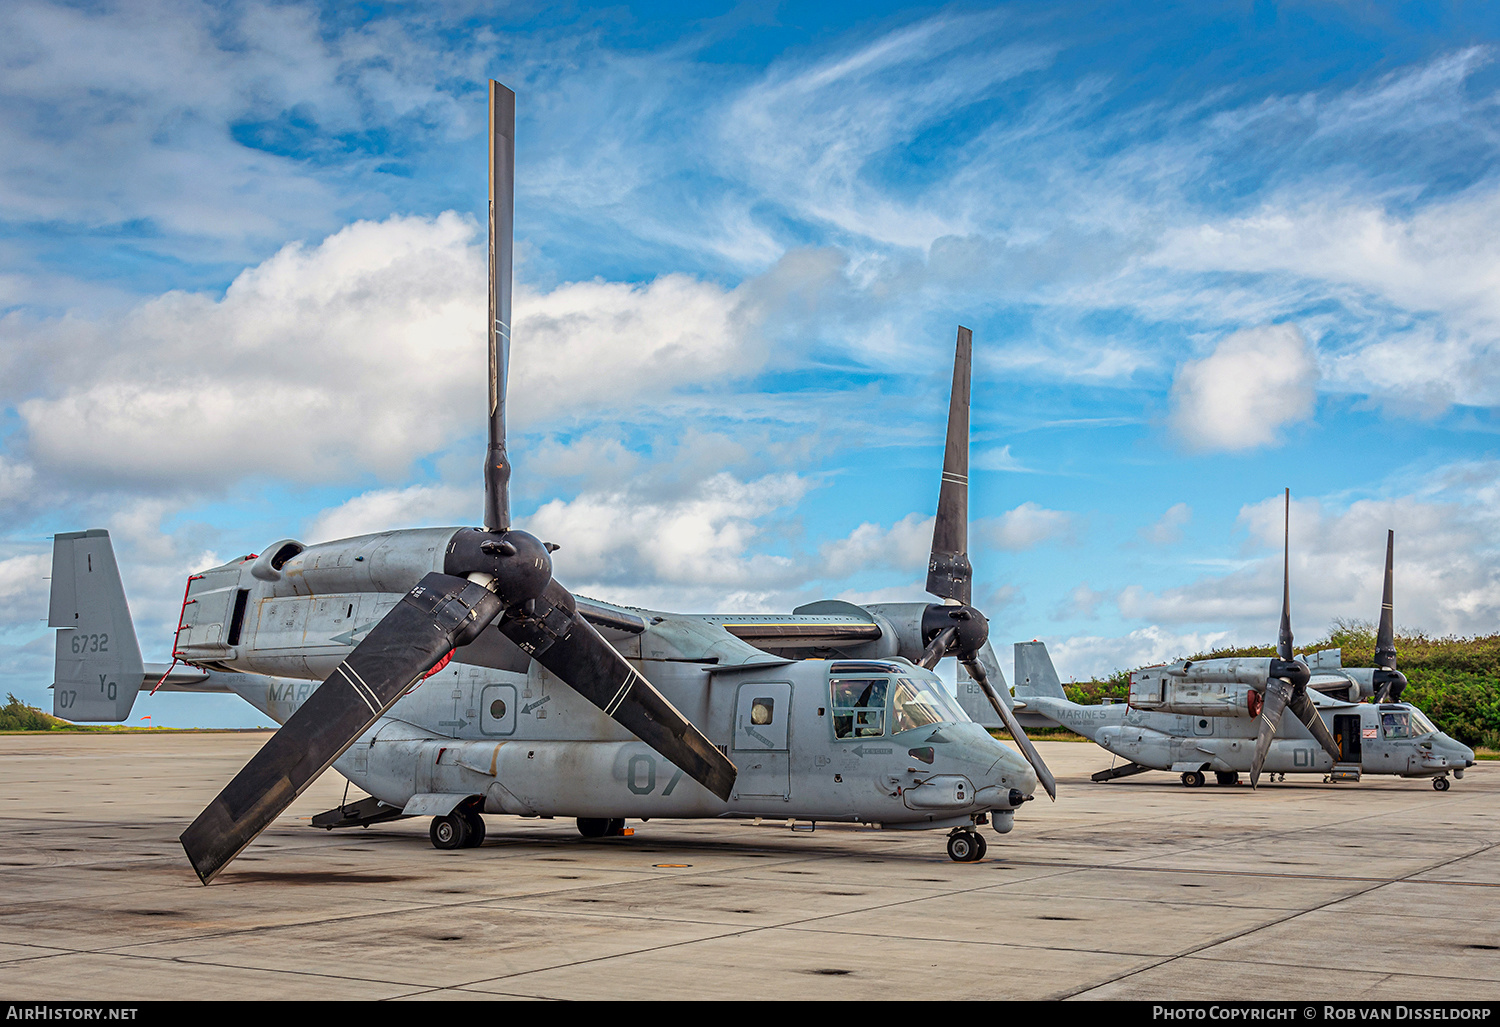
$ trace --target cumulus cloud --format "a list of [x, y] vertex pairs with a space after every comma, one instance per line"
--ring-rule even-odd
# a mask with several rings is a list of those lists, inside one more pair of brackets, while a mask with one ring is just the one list
[[[1490, 462], [1446, 467], [1432, 474], [1417, 492], [1392, 498], [1359, 500], [1339, 509], [1319, 500], [1293, 500], [1291, 510], [1290, 576], [1292, 620], [1299, 643], [1313, 640], [1336, 619], [1378, 619], [1387, 528], [1396, 531], [1396, 612], [1399, 623], [1436, 635], [1492, 633], [1500, 619], [1500, 521], [1494, 500], [1500, 496], [1500, 465]], [[1281, 606], [1283, 498], [1275, 496], [1241, 509], [1239, 520], [1256, 552], [1237, 570], [1154, 592], [1133, 585], [1121, 591], [1117, 600], [1122, 615], [1169, 625], [1228, 625], [1244, 641], [1274, 639]]]
[[309, 544], [396, 529], [450, 524], [459, 525], [478, 523], [481, 517], [483, 502], [482, 488], [478, 484], [468, 488], [440, 485], [417, 485], [404, 488], [367, 491], [317, 515], [304, 530], [304, 541]]
[[553, 557], [559, 578], [589, 588], [635, 588], [663, 584], [714, 588], [721, 592], [782, 586], [798, 577], [800, 564], [791, 557], [748, 552], [762, 533], [760, 520], [799, 501], [813, 483], [793, 474], [776, 474], [745, 482], [725, 472], [705, 480], [692, 494], [673, 500], [631, 491], [582, 494], [573, 499], [547, 502], [520, 526], [542, 538], [563, 546]]
[[0, 560], [0, 620], [13, 621], [45, 619], [47, 611], [48, 582], [44, 579], [50, 574], [51, 559], [49, 554], [26, 554]]
[[[351, 480], [370, 472], [387, 478], [403, 472], [415, 459], [480, 430], [484, 422], [484, 256], [473, 221], [450, 212], [432, 218], [402, 217], [355, 223], [313, 246], [293, 244], [236, 277], [223, 296], [169, 292], [107, 322], [75, 316], [37, 324], [12, 314], [8, 327], [19, 340], [2, 359], [33, 464], [106, 481], [211, 486], [258, 473], [305, 481]], [[512, 424], [521, 430], [544, 419], [632, 409], [687, 387], [716, 386], [755, 371], [764, 357], [753, 328], [765, 308], [764, 285], [756, 280], [735, 291], [675, 273], [639, 285], [598, 281], [561, 284], [549, 292], [518, 288], [509, 393]], [[0, 497], [22, 484], [31, 471], [8, 460], [0, 468]]]
[[1044, 639], [1060, 677], [1064, 681], [1103, 678], [1116, 671], [1133, 669], [1140, 666], [1166, 663], [1191, 654], [1209, 651], [1225, 643], [1229, 631], [1196, 631], [1176, 632], [1151, 624], [1120, 637], [1076, 636], [1064, 639]]
[[820, 550], [820, 577], [842, 578], [870, 568], [888, 568], [910, 570], [925, 570], [930, 554], [935, 517], [912, 513], [888, 528], [872, 523], [863, 523], [845, 538], [825, 543]]
[[433, 218], [406, 217], [352, 224], [313, 247], [293, 244], [236, 277], [222, 297], [176, 292], [148, 301], [109, 323], [71, 317], [36, 327], [7, 363], [23, 374], [11, 380], [11, 390], [43, 383], [41, 393], [18, 404], [35, 463], [118, 481], [218, 483], [264, 472], [299, 480], [355, 477], [362, 468], [393, 475], [418, 455], [483, 422], [483, 267], [473, 222], [450, 213]]
[[624, 407], [688, 384], [705, 384], [754, 374], [764, 356], [748, 345], [747, 314], [728, 290], [683, 274], [668, 274], [641, 285], [600, 281], [571, 283], [544, 294], [528, 290], [517, 292], [510, 403], [521, 423], [593, 409]]
[[1092, 621], [1098, 617], [1098, 609], [1101, 604], [1110, 598], [1110, 593], [1103, 591], [1097, 591], [1089, 587], [1087, 582], [1081, 582], [1070, 591], [1065, 599], [1053, 612], [1053, 619], [1062, 620], [1075, 618]]
[[1192, 515], [1191, 507], [1186, 502], [1179, 502], [1168, 509], [1156, 523], [1138, 532], [1141, 538], [1155, 545], [1169, 545], [1180, 541], [1183, 536], [1183, 528], [1190, 522]]
[[982, 519], [971, 523], [971, 536], [1005, 551], [1019, 551], [1032, 548], [1046, 541], [1069, 538], [1074, 530], [1074, 518], [1071, 513], [1044, 508], [1037, 503], [1028, 501], [996, 518]]
[[1284, 324], [1239, 331], [1223, 339], [1208, 357], [1184, 363], [1178, 370], [1170, 394], [1172, 430], [1189, 449], [1201, 451], [1235, 451], [1275, 444], [1280, 426], [1308, 419], [1314, 411], [1318, 370], [1314, 352], [1296, 325]]

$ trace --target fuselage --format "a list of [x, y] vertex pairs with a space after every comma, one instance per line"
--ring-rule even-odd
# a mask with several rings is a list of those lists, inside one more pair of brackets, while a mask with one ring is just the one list
[[[1023, 758], [968, 720], [934, 674], [897, 657], [869, 660], [789, 660], [754, 647], [724, 628], [741, 617], [672, 614], [587, 601], [591, 623], [735, 764], [739, 774], [728, 802], [713, 795], [532, 660], [493, 626], [402, 697], [333, 766], [376, 799], [414, 814], [434, 812], [452, 797], [482, 796], [485, 812], [570, 817], [759, 817], [875, 823], [890, 827], [951, 827], [988, 811], [1004, 818], [1036, 789], [1036, 775]], [[393, 532], [305, 548], [289, 543], [193, 577], [187, 593], [176, 655], [208, 669], [274, 677], [237, 679], [234, 690], [278, 722], [284, 722], [421, 576], [441, 565], [451, 528]]]
[[[1052, 696], [1027, 696], [1027, 709], [1041, 714], [1090, 739], [1116, 755], [1148, 768], [1178, 772], [1207, 771], [1248, 773], [1255, 750], [1259, 719], [1248, 716], [1198, 715], [1149, 711], [1122, 704], [1082, 705]], [[1357, 766], [1362, 774], [1393, 774], [1406, 777], [1437, 777], [1473, 765], [1474, 751], [1434, 727], [1421, 711], [1406, 703], [1341, 703], [1318, 696], [1318, 711], [1342, 749], [1340, 765]], [[1332, 773], [1336, 763], [1295, 717], [1283, 717], [1262, 769], [1268, 773]]]

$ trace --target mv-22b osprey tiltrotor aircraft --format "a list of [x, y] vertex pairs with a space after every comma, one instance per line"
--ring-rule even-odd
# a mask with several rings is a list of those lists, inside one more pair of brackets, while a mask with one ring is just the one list
[[[505, 427], [512, 266], [514, 93], [491, 82], [489, 437], [483, 528], [398, 530], [307, 547], [288, 538], [252, 556], [190, 576], [173, 655], [192, 670], [143, 667], [106, 532], [56, 535], [50, 624], [58, 628], [55, 711], [72, 720], [123, 720], [142, 684], [189, 690], [234, 691], [283, 726], [180, 837], [196, 872], [207, 884], [330, 765], [372, 797], [314, 818], [324, 828], [366, 825], [403, 816], [431, 816], [431, 840], [439, 849], [475, 846], [484, 838], [483, 813], [576, 818], [585, 837], [621, 833], [625, 818], [686, 817], [779, 818], [949, 830], [948, 853], [958, 862], [979, 859], [987, 846], [975, 828], [990, 821], [1003, 834], [1040, 781], [1055, 795], [1052, 777], [1010, 711], [982, 614], [970, 605], [972, 572], [966, 553], [970, 332], [959, 329], [943, 474], [927, 586], [941, 604], [812, 604], [788, 616], [680, 615], [577, 599], [552, 577], [552, 545], [511, 526]], [[931, 669], [947, 654], [958, 656], [1026, 755], [1024, 759], [992, 738], [956, 705]]]
[[[1358, 781], [1363, 774], [1389, 774], [1412, 778], [1431, 778], [1435, 790], [1449, 789], [1448, 773], [1459, 779], [1474, 762], [1474, 751], [1442, 732], [1416, 707], [1397, 701], [1407, 681], [1396, 667], [1393, 614], [1393, 532], [1388, 534], [1382, 609], [1377, 632], [1375, 668], [1342, 668], [1340, 649], [1318, 651], [1305, 662], [1293, 658], [1288, 586], [1285, 580], [1277, 658], [1218, 658], [1143, 669], [1132, 674], [1128, 704], [1082, 705], [1067, 700], [1044, 644], [1036, 641], [1015, 644], [1016, 709], [1043, 716], [1089, 738], [1130, 762], [1092, 775], [1099, 782], [1150, 770], [1177, 771], [1186, 787], [1203, 786], [1211, 769], [1220, 785], [1237, 785], [1240, 772], [1248, 770], [1253, 787], [1261, 774], [1318, 773], [1333, 781]], [[1296, 715], [1283, 720], [1287, 707]]]

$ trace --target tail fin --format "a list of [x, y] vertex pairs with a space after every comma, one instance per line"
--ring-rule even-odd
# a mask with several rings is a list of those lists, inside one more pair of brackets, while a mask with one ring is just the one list
[[1018, 698], [1030, 695], [1057, 698], [1067, 698], [1044, 642], [1035, 641], [1014, 643], [1016, 687], [1015, 691]]
[[53, 714], [70, 721], [121, 722], [128, 717], [143, 680], [144, 666], [108, 533], [101, 529], [55, 535], [48, 625], [57, 629]]

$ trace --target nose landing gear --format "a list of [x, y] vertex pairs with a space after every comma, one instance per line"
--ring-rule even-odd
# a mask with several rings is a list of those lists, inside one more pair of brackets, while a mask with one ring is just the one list
[[1433, 779], [1433, 788], [1438, 791], [1447, 791], [1450, 786], [1449, 778], [1445, 777], [1437, 777]]
[[976, 862], [983, 858], [987, 850], [987, 844], [984, 838], [971, 828], [959, 828], [950, 833], [947, 843], [948, 854], [954, 862]]

